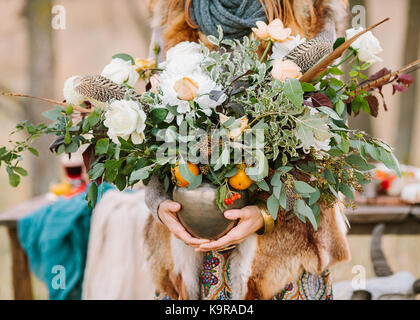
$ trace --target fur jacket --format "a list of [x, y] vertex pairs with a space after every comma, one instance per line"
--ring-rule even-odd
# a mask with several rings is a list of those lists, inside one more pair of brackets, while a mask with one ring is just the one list
[[[342, 209], [338, 203], [334, 208], [322, 208], [320, 225], [317, 231], [312, 230], [312, 225], [303, 223], [297, 218], [280, 221], [272, 233], [260, 236], [253, 234], [235, 248], [230, 257], [232, 299], [269, 299], [284, 288], [290, 282], [299, 277], [303, 270], [311, 273], [318, 274], [337, 263], [351, 259], [346, 236], [346, 227], [341, 213]], [[198, 253], [172, 235], [165, 226], [158, 221], [155, 213], [147, 218], [144, 231], [144, 243], [153, 281], [158, 292], [166, 293], [173, 299], [198, 299], [200, 294], [199, 277], [203, 261], [203, 253]], [[295, 34], [300, 34], [309, 39], [321, 32], [327, 19], [335, 21], [338, 34], [342, 33], [345, 27], [347, 5], [345, 0], [293, 0], [294, 13], [299, 25], [297, 29], [293, 30]], [[186, 22], [182, 5], [174, 9], [169, 23], [167, 17], [170, 0], [151, 0], [151, 7], [153, 18], [153, 29], [158, 28], [163, 42], [163, 53], [181, 41], [206, 41], [206, 36], [196, 29], [190, 28]], [[149, 197], [149, 209], [156, 211], [158, 203], [150, 203], [150, 199], [159, 200], [155, 193], [160, 193], [155, 185], [155, 190], [148, 188], [150, 196], [146, 195], [146, 202]], [[309, 13], [308, 4], [315, 4], [315, 17]]]

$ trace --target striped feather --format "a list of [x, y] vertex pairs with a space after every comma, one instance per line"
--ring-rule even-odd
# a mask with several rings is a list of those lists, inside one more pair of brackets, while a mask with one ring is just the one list
[[305, 72], [314, 66], [320, 60], [324, 57], [333, 52], [333, 43], [326, 38], [322, 36], [318, 36], [300, 45], [290, 52], [284, 59], [293, 61], [301, 68], [302, 72]]
[[[75, 89], [77, 92], [93, 102], [99, 104], [104, 104], [114, 99], [117, 100], [123, 100], [127, 91], [127, 88], [117, 84], [110, 80], [102, 76], [84, 76], [79, 79]], [[140, 100], [141, 95], [135, 92], [130, 95], [133, 100]]]

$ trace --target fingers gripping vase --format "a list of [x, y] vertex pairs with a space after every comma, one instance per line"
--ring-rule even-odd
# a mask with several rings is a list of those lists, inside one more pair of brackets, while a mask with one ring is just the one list
[[[197, 238], [209, 239], [214, 240], [223, 236], [236, 225], [237, 221], [230, 220], [225, 218], [223, 213], [216, 204], [217, 191], [217, 187], [209, 183], [204, 182], [197, 188], [193, 190], [188, 190], [187, 188], [175, 187], [173, 193], [173, 200], [181, 204], [181, 209], [178, 214], [179, 221], [191, 235]], [[247, 202], [247, 192], [241, 191], [234, 191], [241, 194], [241, 198], [236, 200], [232, 205], [228, 206], [227, 210], [232, 209], [240, 209], [246, 206]]]

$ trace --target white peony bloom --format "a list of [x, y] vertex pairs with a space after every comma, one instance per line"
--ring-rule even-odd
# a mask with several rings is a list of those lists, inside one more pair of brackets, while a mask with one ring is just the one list
[[66, 101], [66, 103], [71, 104], [75, 106], [78, 106], [83, 103], [85, 99], [84, 96], [79, 93], [75, 90], [75, 88], [78, 84], [78, 82], [80, 78], [80, 76], [74, 76], [67, 79], [64, 84], [63, 90], [63, 94], [64, 98]]
[[275, 42], [273, 45], [271, 58], [274, 59], [282, 59], [285, 57], [293, 50], [298, 46], [305, 42], [306, 40], [305, 38], [301, 38], [301, 37], [302, 36], [298, 35], [297, 36], [293, 36], [289, 37], [292, 39], [281, 42]]
[[109, 108], [105, 113], [105, 119], [104, 124], [108, 129], [108, 135], [114, 143], [119, 144], [118, 137], [128, 140], [131, 136], [132, 143], [137, 144], [141, 144], [144, 140], [144, 135], [146, 115], [139, 105], [139, 104], [133, 101], [123, 100], [116, 100], [110, 104]]
[[103, 70], [101, 75], [110, 80], [120, 85], [127, 81], [127, 84], [133, 87], [139, 79], [139, 75], [135, 68], [137, 66], [133, 66], [130, 61], [128, 61], [118, 58], [114, 58]]
[[204, 59], [204, 56], [201, 51], [201, 46], [196, 43], [186, 41], [178, 44], [167, 51], [166, 57], [166, 61], [163, 65], [166, 71], [176, 74], [187, 74], [191, 73], [200, 69], [200, 66]]
[[[183, 115], [192, 111], [191, 109], [190, 102], [179, 98], [175, 89], [175, 85], [179, 79], [187, 78], [197, 86], [197, 91], [193, 100], [199, 104], [201, 110], [207, 115], [211, 115], [211, 108], [212, 110], [225, 101], [226, 97], [224, 94], [218, 101], [210, 100], [210, 92], [214, 90], [221, 90], [221, 87], [216, 84], [210, 77], [201, 71], [197, 71], [190, 74], [180, 73], [182, 74], [176, 74], [166, 71], [161, 74], [160, 81], [160, 87], [162, 94], [161, 98], [164, 105], [177, 106], [177, 111], [180, 115], [176, 118], [178, 123], [183, 119]], [[167, 121], [171, 121], [175, 118], [169, 115], [168, 114]]]
[[[359, 52], [359, 59], [364, 62], [367, 62], [372, 64], [376, 62], [381, 62], [384, 60], [376, 55], [383, 51], [379, 41], [373, 34], [371, 31], [369, 31], [357, 39], [351, 46]], [[354, 28], [346, 30], [346, 38], [349, 39], [364, 30], [361, 26], [358, 28]]]

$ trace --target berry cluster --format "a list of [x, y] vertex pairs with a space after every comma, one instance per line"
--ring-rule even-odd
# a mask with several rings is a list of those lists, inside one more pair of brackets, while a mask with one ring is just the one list
[[231, 205], [235, 202], [234, 201], [241, 198], [241, 194], [237, 193], [234, 193], [233, 195], [228, 198], [227, 198], [223, 201], [227, 204], [225, 205]]

